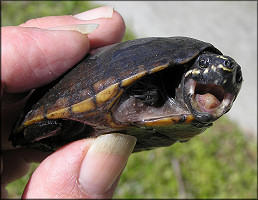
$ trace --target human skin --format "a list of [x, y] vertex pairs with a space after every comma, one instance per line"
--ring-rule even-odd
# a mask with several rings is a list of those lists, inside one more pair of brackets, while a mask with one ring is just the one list
[[[110, 198], [112, 197], [120, 176], [126, 164], [128, 158], [134, 147], [136, 140], [133, 136], [126, 136], [119, 134], [111, 134], [100, 137], [96, 139], [84, 139], [70, 143], [59, 149], [52, 154], [29, 149], [19, 148], [13, 148], [8, 139], [13, 125], [24, 105], [28, 92], [33, 89], [51, 82], [77, 63], [87, 54], [89, 50], [115, 43], [120, 42], [124, 34], [125, 26], [123, 19], [120, 15], [110, 7], [102, 7], [71, 16], [54, 16], [35, 19], [30, 20], [19, 26], [1, 27], [1, 34], [1, 103], [2, 123], [1, 130], [1, 172], [2, 180], [1, 185], [2, 191], [1, 196], [3, 198], [8, 196], [5, 186], [9, 183], [25, 175], [28, 171], [30, 162], [40, 162], [39, 167], [35, 171], [27, 184], [23, 193], [22, 198]], [[98, 28], [87, 36], [77, 31], [69, 30], [50, 30], [51, 27], [57, 27], [74, 24], [93, 24], [99, 24]]]

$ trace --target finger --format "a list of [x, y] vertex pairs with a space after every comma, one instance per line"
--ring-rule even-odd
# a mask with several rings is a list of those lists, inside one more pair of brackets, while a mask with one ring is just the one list
[[42, 160], [46, 158], [50, 153], [44, 152], [40, 152], [35, 150], [27, 149], [16, 149], [14, 150], [2, 151], [1, 156], [1, 198], [7, 199], [8, 197], [8, 193], [6, 189], [5, 188], [7, 184], [25, 175], [29, 171], [30, 165], [29, 163], [34, 162], [42, 162]]
[[34, 19], [30, 20], [25, 23], [19, 26], [26, 27], [30, 27], [47, 28], [66, 25], [71, 24], [99, 24], [99, 28], [88, 36], [90, 41], [91, 49], [93, 49], [111, 44], [120, 42], [121, 41], [125, 31], [125, 24], [123, 19], [120, 14], [113, 10], [113, 7], [107, 6], [97, 8], [77, 14], [73, 16], [69, 15], [63, 16], [53, 16]]
[[13, 93], [16, 92], [23, 92], [50, 82], [55, 79], [74, 65], [85, 56], [89, 49], [89, 42], [86, 36], [75, 31], [53, 31], [36, 28], [14, 27], [2, 27], [2, 36], [1, 60], [2, 86], [5, 92]]
[[[91, 48], [95, 48], [106, 45], [118, 42], [120, 41], [124, 33], [125, 27], [122, 17], [115, 11], [110, 18], [104, 18], [93, 20], [86, 20], [90, 17], [86, 15], [88, 12], [92, 13], [96, 12], [100, 18], [101, 16], [101, 12], [106, 9], [100, 8], [79, 14], [74, 17], [72, 16], [56, 16], [40, 18], [29, 21], [19, 27], [2, 27], [2, 35], [1, 62], [2, 66], [1, 70], [2, 76], [2, 86], [5, 92], [23, 92], [50, 82], [55, 79], [72, 66], [79, 62], [89, 49], [89, 42], [86, 36], [74, 31], [53, 31], [41, 29], [71, 24], [80, 24], [95, 23], [99, 24], [98, 29], [88, 36], [91, 44]], [[102, 13], [102, 17], [106, 15]], [[33, 27], [39, 27], [40, 29]]]
[[118, 134], [110, 134], [101, 136], [96, 139], [90, 139], [77, 141], [63, 147], [44, 160], [33, 174], [24, 191], [23, 198], [108, 198], [112, 197], [116, 185], [119, 179], [119, 177], [134, 147], [136, 141], [135, 137]]
[[[101, 19], [91, 20], [92, 23], [100, 24], [100, 26], [92, 34], [88, 35], [90, 42], [91, 49], [95, 49], [104, 46], [120, 42], [122, 39], [124, 35], [125, 29], [125, 24], [123, 19], [118, 13], [114, 11], [112, 18], [108, 19]], [[83, 16], [80, 16], [81, 19], [83, 19]], [[103, 23], [99, 22], [103, 21]]]
[[5, 185], [23, 176], [28, 172], [30, 165], [31, 162], [36, 162], [38, 163], [43, 161], [50, 153], [48, 152], [41, 152], [36, 150], [26, 149], [19, 148], [19, 149], [8, 150], [6, 151], [2, 151], [3, 166], [3, 170], [1, 174], [1, 185]]

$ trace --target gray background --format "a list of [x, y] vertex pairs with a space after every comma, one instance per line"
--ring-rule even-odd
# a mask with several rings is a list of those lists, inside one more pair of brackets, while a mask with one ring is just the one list
[[149, 1], [94, 1], [106, 5], [111, 5], [124, 17], [126, 25], [132, 29], [136, 34], [137, 38], [155, 36], [186, 36], [198, 39], [211, 43], [225, 54], [234, 58], [242, 68], [244, 80], [241, 90], [238, 97], [231, 110], [226, 116], [237, 122], [246, 134], [257, 136], [257, 1], [204, 1]]

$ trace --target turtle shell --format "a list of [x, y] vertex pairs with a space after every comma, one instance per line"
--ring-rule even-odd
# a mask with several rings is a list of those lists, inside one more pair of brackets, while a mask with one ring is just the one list
[[[206, 73], [191, 67], [197, 62], [198, 57], [207, 51], [209, 56], [217, 55], [216, 60], [227, 60], [218, 49], [211, 44], [190, 38], [182, 37], [173, 37], [169, 38], [146, 38], [129, 41], [100, 48], [88, 54], [81, 62], [58, 79], [46, 86], [36, 89], [29, 99], [23, 113], [17, 122], [10, 137], [14, 146], [19, 145], [46, 150], [53, 150], [69, 142], [83, 138], [94, 137], [103, 134], [116, 132], [133, 135], [138, 138], [134, 152], [172, 144], [177, 141], [185, 141], [202, 132], [216, 119], [229, 110], [224, 111], [220, 116], [207, 117], [207, 112], [201, 109], [190, 108], [186, 102], [185, 96], [182, 88], [188, 86], [181, 80], [200, 74], [206, 75]], [[234, 100], [240, 88], [239, 83], [236, 90], [229, 91], [232, 85], [236, 85], [235, 81], [226, 81], [228, 85], [219, 84], [222, 90], [212, 86], [213, 90], [234, 94]], [[213, 94], [206, 98], [204, 94], [200, 94], [197, 99], [203, 101], [218, 95]], [[241, 75], [238, 68], [234, 66], [234, 78]], [[224, 66], [217, 68], [228, 73], [230, 67]], [[200, 85], [202, 93], [211, 93], [211, 91], [206, 92]], [[202, 103], [207, 107], [212, 108], [206, 103]], [[209, 89], [212, 84], [210, 80], [209, 85]], [[220, 103], [225, 98], [221, 97]], [[228, 76], [225, 80], [231, 80]], [[218, 78], [214, 78], [218, 83]]]

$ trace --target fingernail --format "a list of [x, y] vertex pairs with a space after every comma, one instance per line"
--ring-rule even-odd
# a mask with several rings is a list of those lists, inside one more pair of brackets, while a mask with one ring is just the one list
[[115, 133], [100, 136], [96, 138], [94, 142], [88, 151], [82, 163], [79, 176], [79, 181], [80, 187], [85, 193], [93, 195], [99, 195], [103, 194], [110, 189], [112, 185], [122, 171], [136, 143], [136, 138], [132, 136]]
[[102, 18], [112, 18], [113, 14], [113, 10], [114, 10], [113, 6], [103, 6], [105, 7], [101, 7], [90, 10], [74, 15], [72, 16], [74, 17], [81, 20], [92, 20]]
[[77, 31], [83, 34], [87, 34], [91, 33], [97, 29], [99, 25], [97, 24], [71, 24], [73, 25], [68, 25], [55, 27], [47, 28], [47, 30], [72, 30]]

